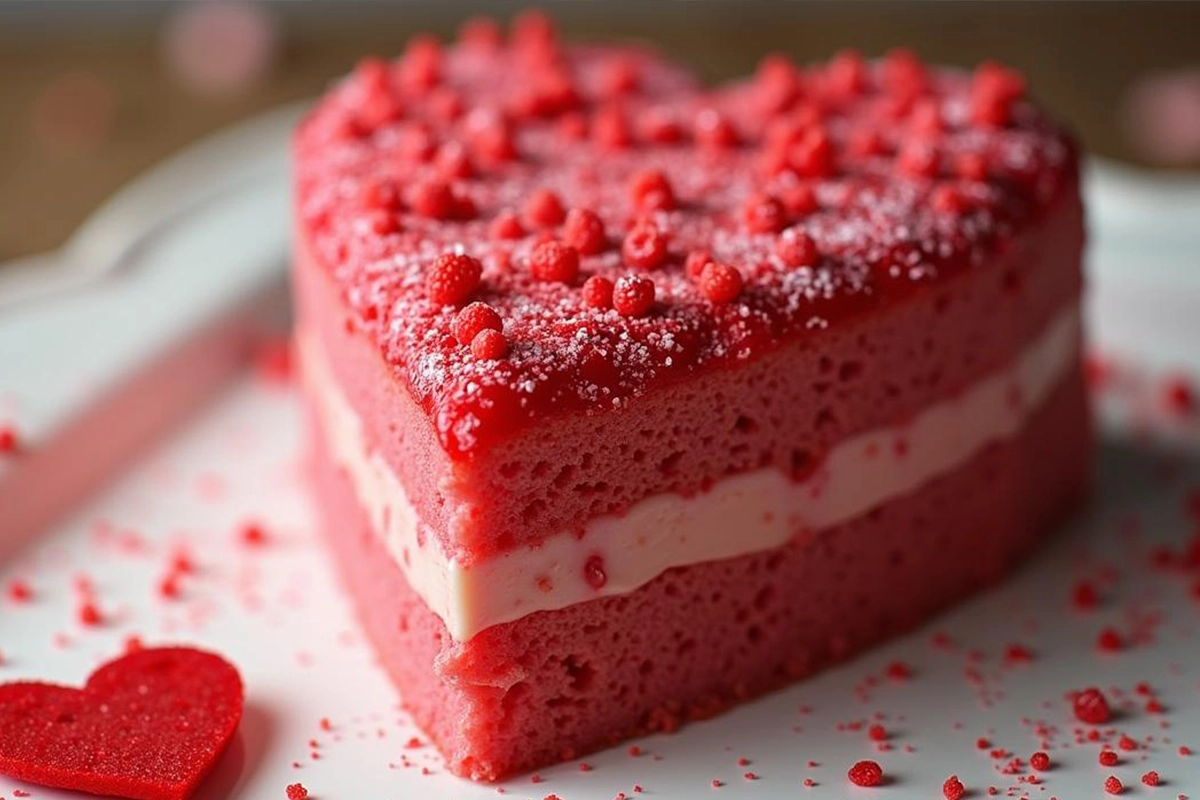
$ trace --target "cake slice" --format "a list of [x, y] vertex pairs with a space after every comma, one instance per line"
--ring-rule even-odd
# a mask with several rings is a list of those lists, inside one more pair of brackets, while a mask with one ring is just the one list
[[489, 22], [471, 22], [451, 47], [418, 37], [396, 61], [366, 60], [317, 105], [295, 136], [297, 328], [322, 521], [368, 632], [410, 711], [459, 774], [488, 781], [722, 711], [897, 634], [1003, 575], [1077, 505], [1086, 490], [1091, 435], [1080, 366], [1081, 215], [1076, 144], [1026, 98], [1021, 76], [993, 63], [968, 73], [930, 68], [901, 50], [873, 63], [849, 52], [809, 69], [769, 56], [753, 77], [710, 89], [648, 51], [629, 47], [567, 47], [540, 16], [523, 16], [506, 36]]

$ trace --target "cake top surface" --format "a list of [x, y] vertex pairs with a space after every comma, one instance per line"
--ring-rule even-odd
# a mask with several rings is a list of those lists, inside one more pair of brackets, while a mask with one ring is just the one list
[[418, 36], [394, 62], [367, 58], [320, 102], [296, 134], [297, 211], [307, 247], [341, 291], [355, 329], [371, 339], [429, 414], [449, 455], [464, 459], [545, 416], [567, 410], [600, 414], [693, 371], [751, 359], [797, 337], [812, 336], [851, 316], [927, 288], [962, 270], [978, 268], [1044, 212], [1062, 187], [1076, 181], [1077, 155], [1069, 137], [1027, 100], [1021, 75], [990, 62], [969, 73], [929, 68], [910, 52], [894, 51], [876, 62], [845, 51], [824, 65], [802, 68], [779, 56], [766, 57], [752, 77], [713, 87], [702, 87], [685, 71], [638, 47], [566, 47], [543, 16], [526, 14], [505, 35], [491, 21], [470, 21], [452, 47]]

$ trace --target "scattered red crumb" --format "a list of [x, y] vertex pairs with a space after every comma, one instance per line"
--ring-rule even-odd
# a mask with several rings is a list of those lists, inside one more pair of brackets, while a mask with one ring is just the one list
[[637, 745], [631, 745], [628, 750], [629, 755], [632, 757], [638, 757], [643, 754], [641, 748]]
[[758, 779], [758, 776], [753, 772], [748, 771], [744, 773], [743, 778], [749, 781], [753, 781]]
[[579, 771], [584, 772], [592, 771], [592, 767], [586, 762], [581, 762], [578, 766]]
[[737, 760], [737, 765], [740, 767], [744, 767], [748, 766], [752, 763], [749, 758], [743, 757], [739, 757]]
[[976, 740], [976, 748], [980, 750], [986, 750], [990, 748], [991, 744], [989, 740], [981, 737]]
[[96, 604], [90, 601], [85, 601], [79, 606], [77, 614], [79, 621], [86, 626], [96, 626], [101, 624], [103, 620], [101, 613]]
[[1161, 702], [1156, 698], [1151, 698], [1145, 705], [1145, 712], [1152, 714], [1160, 714], [1164, 712], [1165, 708]]
[[1130, 751], [1137, 749], [1137, 742], [1127, 735], [1122, 735], [1118, 742], [1118, 746], [1121, 750]]
[[964, 785], [956, 775], [952, 775], [943, 783], [943, 794], [946, 800], [959, 800], [964, 796], [966, 789]]
[[124, 653], [133, 653], [142, 650], [144, 646], [141, 638], [135, 635], [129, 635], [124, 641]]
[[1051, 762], [1048, 754], [1042, 751], [1038, 751], [1031, 755], [1029, 759], [1029, 763], [1032, 769], [1039, 771], [1045, 771], [1050, 768]]
[[319, 726], [321, 730], [326, 731], [332, 731], [332, 724], [328, 717], [323, 717], [319, 722]]
[[1098, 760], [1101, 765], [1109, 767], [1116, 766], [1119, 760], [1118, 754], [1112, 750], [1103, 750], [1099, 753]]
[[33, 591], [30, 585], [26, 582], [19, 579], [15, 579], [9, 583], [6, 593], [9, 599], [14, 602], [21, 603], [31, 600], [33, 596]]
[[1109, 627], [1102, 630], [1097, 638], [1096, 645], [1097, 649], [1103, 652], [1118, 652], [1124, 648], [1124, 642], [1120, 634], [1114, 629]]
[[887, 676], [894, 680], [906, 680], [911, 677], [912, 673], [911, 669], [905, 662], [899, 661], [893, 661], [887, 666], [886, 671]]
[[1182, 376], [1171, 376], [1164, 380], [1162, 387], [1163, 398], [1167, 410], [1180, 416], [1189, 416], [1196, 412], [1198, 403], [1195, 391], [1188, 380]]
[[253, 358], [257, 374], [268, 384], [279, 385], [287, 384], [292, 378], [294, 371], [293, 356], [290, 337], [278, 336], [265, 338], [256, 344]]
[[877, 742], [886, 740], [888, 738], [888, 734], [884, 726], [877, 724], [872, 724], [868, 730], [868, 735], [871, 740]]
[[1104, 786], [1106, 793], [1115, 795], [1121, 793], [1124, 787], [1120, 780], [1115, 776], [1110, 775], [1105, 781]]
[[19, 438], [15, 429], [10, 425], [5, 424], [0, 426], [0, 455], [6, 455], [16, 453], [19, 447]]
[[710, 785], [714, 788], [719, 788], [723, 786], [723, 782], [718, 779], [711, 779]]
[[165, 599], [175, 599], [179, 597], [181, 592], [177, 575], [173, 574], [168, 574], [159, 582], [158, 589], [158, 594]]
[[419, 748], [423, 746], [423, 741], [418, 737], [414, 736], [409, 738], [405, 744], [405, 748], [410, 749], [415, 749]]
[[883, 771], [879, 763], [869, 760], [864, 760], [856, 763], [848, 770], [847, 776], [853, 784], [863, 787], [872, 787], [880, 784], [883, 777]]
[[287, 800], [306, 800], [308, 797], [308, 790], [300, 783], [287, 785], [286, 792]]
[[265, 530], [258, 522], [245, 522], [240, 528], [238, 534], [238, 538], [241, 543], [248, 546], [255, 547], [260, 546], [266, 543], [267, 535]]
[[1160, 782], [1160, 777], [1158, 771], [1147, 771], [1141, 778], [1141, 782], [1145, 785], [1153, 787], [1154, 786], [1158, 786]]
[[1080, 581], [1074, 587], [1072, 591], [1072, 603], [1077, 609], [1084, 610], [1090, 610], [1096, 608], [1099, 604], [1099, 595], [1094, 585], [1087, 581]]
[[1024, 663], [1032, 661], [1033, 657], [1033, 652], [1025, 645], [1018, 643], [1011, 643], [1006, 646], [1004, 659], [1011, 663]]
[[1190, 747], [1183, 745], [1178, 748], [1178, 754], [1183, 757], [1192, 756], [1193, 752]]
[[1077, 719], [1083, 722], [1095, 725], [1101, 725], [1109, 721], [1111, 713], [1107, 700], [1101, 691], [1094, 687], [1089, 687], [1076, 694], [1072, 702], [1074, 713]]

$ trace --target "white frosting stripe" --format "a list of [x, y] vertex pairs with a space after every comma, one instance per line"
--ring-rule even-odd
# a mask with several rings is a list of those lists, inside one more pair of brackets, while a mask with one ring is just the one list
[[929, 407], [906, 424], [885, 427], [852, 437], [835, 446], [815, 473], [799, 484], [772, 467], [719, 480], [708, 492], [688, 498], [672, 494], [655, 495], [634, 505], [625, 515], [592, 519], [581, 538], [571, 531], [551, 537], [536, 547], [517, 549], [466, 568], [446, 556], [434, 536], [417, 537], [419, 519], [395, 474], [377, 453], [369, 452], [360, 420], [334, 382], [317, 343], [301, 334], [300, 347], [305, 377], [333, 458], [348, 472], [364, 509], [411, 585], [460, 642], [493, 625], [517, 619], [535, 611], [557, 609], [602, 596], [630, 592], [672, 567], [728, 558], [781, 546], [803, 531], [819, 529], [851, 519], [954, 469], [990, 443], [1014, 436], [1079, 355], [1079, 318], [1074, 306], [1061, 314], [1009, 367], [987, 377], [956, 396]]

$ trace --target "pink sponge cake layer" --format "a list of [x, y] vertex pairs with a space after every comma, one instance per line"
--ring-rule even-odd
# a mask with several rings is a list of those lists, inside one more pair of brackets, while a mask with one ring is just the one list
[[489, 780], [713, 711], [786, 682], [901, 629], [1002, 573], [1081, 497], [1087, 473], [1089, 426], [1079, 366], [1082, 223], [1075, 144], [1026, 99], [1019, 75], [990, 63], [969, 74], [931, 69], [903, 51], [872, 63], [848, 53], [806, 70], [768, 57], [752, 79], [704, 89], [682, 70], [634, 48], [565, 48], [540, 16], [524, 16], [506, 39], [489, 23], [472, 23], [453, 48], [420, 37], [394, 62], [367, 60], [317, 106], [296, 135], [298, 332], [325, 523], [373, 638], [410, 708], [459, 773]]

